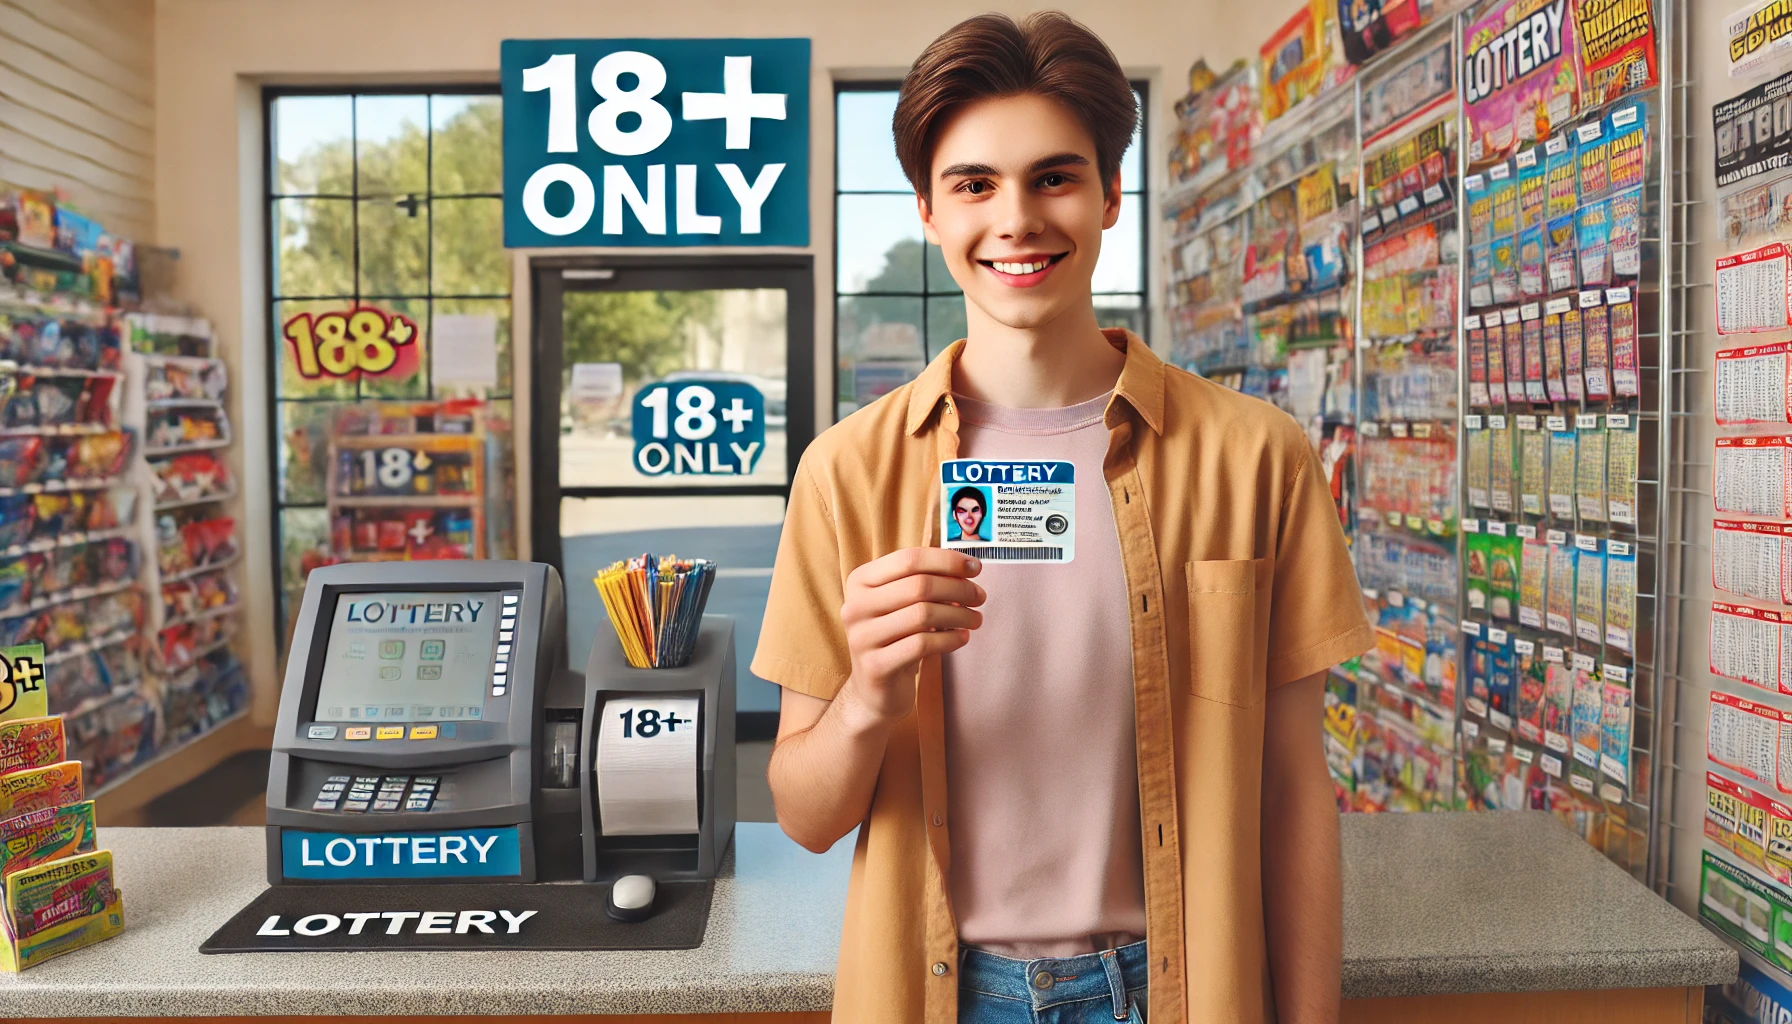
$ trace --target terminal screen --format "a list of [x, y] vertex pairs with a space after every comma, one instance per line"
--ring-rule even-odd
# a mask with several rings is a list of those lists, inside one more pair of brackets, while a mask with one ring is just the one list
[[435, 592], [344, 593], [337, 598], [317, 693], [314, 721], [392, 723], [478, 720], [483, 716], [485, 688], [490, 672], [502, 598], [495, 592]]

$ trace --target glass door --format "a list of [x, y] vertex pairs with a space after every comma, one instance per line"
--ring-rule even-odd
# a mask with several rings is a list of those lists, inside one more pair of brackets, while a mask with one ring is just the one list
[[[806, 257], [653, 258], [539, 262], [535, 267], [536, 335], [533, 417], [533, 557], [559, 567], [567, 589], [569, 666], [583, 670], [595, 628], [610, 628], [591, 578], [606, 564], [644, 552], [711, 558], [720, 567], [707, 610], [735, 617], [741, 712], [776, 712], [776, 689], [744, 672], [757, 641], [791, 475], [814, 427], [813, 270]], [[760, 438], [750, 419], [761, 419], [762, 442], [729, 445], [730, 426], [743, 424], [742, 408], [749, 410], [738, 436]], [[681, 394], [693, 382], [714, 399]], [[678, 437], [701, 434], [703, 441], [679, 443]]]

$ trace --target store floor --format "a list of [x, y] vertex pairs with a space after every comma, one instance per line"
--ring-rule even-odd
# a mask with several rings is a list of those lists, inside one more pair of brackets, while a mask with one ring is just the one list
[[[260, 825], [265, 823], [265, 785], [269, 756], [266, 751], [238, 754], [187, 784], [161, 796], [146, 808], [145, 825], [167, 827], [194, 827], [228, 825]], [[771, 750], [770, 741], [737, 744], [737, 814], [740, 821], [770, 822], [775, 820], [765, 773]]]

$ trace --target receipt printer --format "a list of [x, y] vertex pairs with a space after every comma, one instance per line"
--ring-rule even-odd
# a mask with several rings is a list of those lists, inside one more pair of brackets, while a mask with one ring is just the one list
[[[551, 565], [515, 561], [412, 561], [322, 566], [309, 574], [288, 657], [266, 790], [269, 884], [606, 880], [641, 871], [663, 879], [712, 877], [732, 836], [734, 820], [734, 665], [731, 620], [706, 616], [693, 661], [685, 670], [627, 670], [612, 628], [601, 621], [593, 647], [592, 677], [565, 669], [565, 607], [562, 580]], [[606, 638], [622, 671], [598, 656]]]

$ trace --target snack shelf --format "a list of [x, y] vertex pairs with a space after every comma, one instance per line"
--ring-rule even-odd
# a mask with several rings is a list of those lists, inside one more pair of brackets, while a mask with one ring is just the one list
[[122, 370], [110, 369], [88, 369], [72, 367], [62, 367], [31, 365], [7, 366], [0, 363], [0, 368], [22, 375], [40, 377], [121, 378], [125, 375]]
[[236, 487], [232, 486], [224, 491], [211, 494], [188, 498], [182, 498], [156, 502], [153, 506], [155, 511], [166, 511], [206, 503], [226, 501], [234, 498], [237, 493]]
[[133, 587], [137, 581], [133, 578], [95, 585], [70, 588], [36, 598], [31, 601], [0, 610], [0, 619], [13, 618], [23, 615], [31, 614], [65, 603], [113, 594]]
[[184, 625], [205, 621], [234, 613], [240, 609], [241, 605], [240, 600], [227, 605], [221, 606], [190, 614], [169, 619], [163, 622], [158, 632]]
[[71, 720], [90, 714], [107, 706], [135, 694], [139, 695], [144, 683], [141, 675], [139, 678], [114, 688], [105, 693], [96, 695], [88, 698], [74, 708], [58, 713]]
[[178, 677], [194, 668], [200, 660], [212, 654], [229, 647], [235, 636], [235, 629], [233, 625], [224, 635], [197, 650], [184, 665], [171, 665], [163, 662], [159, 650], [152, 648], [146, 658], [146, 663], [156, 675], [169, 679]]
[[151, 399], [146, 401], [146, 407], [153, 410], [175, 408], [208, 408], [222, 410], [224, 406], [222, 400], [205, 398], [177, 398]]
[[331, 503], [340, 507], [395, 508], [416, 507], [420, 508], [481, 507], [484, 501], [478, 495], [419, 495], [415, 497], [398, 496], [336, 497]]
[[47, 665], [54, 665], [107, 648], [130, 639], [139, 635], [136, 629], [116, 631], [103, 637], [79, 642], [51, 653], [46, 654], [45, 661]]
[[159, 581], [164, 584], [172, 583], [190, 579], [227, 568], [237, 563], [240, 559], [240, 551], [220, 561], [194, 567], [161, 576]]
[[73, 547], [92, 542], [133, 536], [136, 532], [134, 527], [125, 526], [105, 530], [83, 531], [60, 534], [56, 537], [14, 545], [0, 551], [0, 558], [9, 558], [32, 553], [41, 553], [63, 548]]
[[53, 437], [94, 435], [107, 433], [116, 429], [113, 425], [105, 423], [71, 423], [46, 426], [25, 425], [0, 427], [0, 436], [40, 436]]
[[116, 791], [135, 778], [163, 766], [226, 727], [246, 718], [250, 713], [250, 708], [244, 707], [220, 719], [201, 732], [178, 743], [158, 751], [154, 755], [111, 778], [90, 793], [88, 798], [95, 799]]
[[146, 448], [143, 452], [144, 458], [156, 458], [226, 448], [233, 442], [228, 435], [220, 438], [172, 446], [153, 448]]
[[162, 363], [178, 363], [191, 365], [198, 364], [221, 364], [222, 360], [214, 356], [183, 355], [172, 353], [136, 352], [137, 356], [147, 361]]
[[40, 494], [51, 494], [101, 489], [130, 484], [129, 478], [123, 475], [114, 477], [57, 481], [29, 484], [14, 488], [0, 488], [0, 498]]

